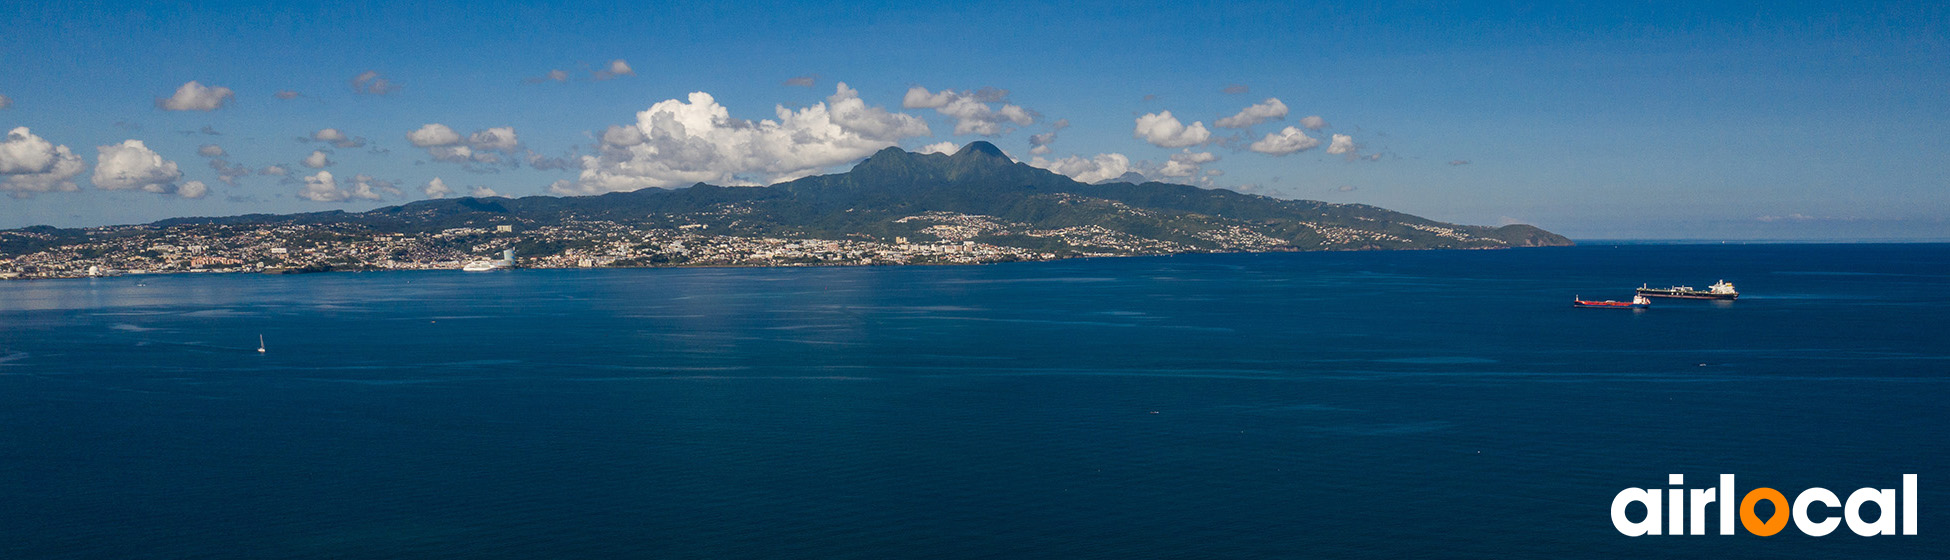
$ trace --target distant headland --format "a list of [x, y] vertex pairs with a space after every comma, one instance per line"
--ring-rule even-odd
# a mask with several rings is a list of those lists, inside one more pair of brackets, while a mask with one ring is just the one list
[[1012, 160], [991, 144], [977, 141], [951, 155], [914, 153], [888, 147], [843, 173], [805, 178], [765, 187], [723, 187], [700, 183], [683, 189], [649, 189], [596, 196], [436, 199], [366, 211], [171, 219], [143, 225], [63, 229], [43, 226], [0, 231], [0, 278], [52, 278], [124, 273], [451, 269], [513, 249], [523, 267], [774, 266], [979, 263], [1204, 252], [1453, 249], [1486, 249], [1572, 245], [1568, 238], [1526, 224], [1495, 227], [1448, 224], [1371, 206], [1284, 199], [1160, 182], [1083, 183]]

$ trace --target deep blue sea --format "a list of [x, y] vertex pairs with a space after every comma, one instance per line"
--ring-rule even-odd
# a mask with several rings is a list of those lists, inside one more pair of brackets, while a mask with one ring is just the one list
[[[1617, 558], [1941, 558], [1950, 540], [1950, 300], [1950, 244], [1902, 245], [1612, 245], [1490, 251], [1198, 255], [951, 267], [580, 270], [153, 276], [0, 283], [0, 558]], [[1609, 521], [1611, 498], [1625, 487], [1664, 488], [1672, 472], [1703, 489], [1728, 472], [1746, 489], [1899, 488], [1902, 473], [1920, 474], [1920, 536], [1858, 537], [1844, 527], [1829, 535], [1623, 537]], [[1737, 303], [1659, 300], [1647, 311], [1572, 309], [1571, 298], [1628, 299], [1639, 284], [1704, 286], [1725, 278], [1744, 293]]]

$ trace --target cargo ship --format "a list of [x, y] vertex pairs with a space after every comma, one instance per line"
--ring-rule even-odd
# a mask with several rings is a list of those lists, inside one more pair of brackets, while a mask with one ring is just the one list
[[1620, 309], [1644, 309], [1650, 307], [1650, 300], [1641, 295], [1635, 295], [1631, 302], [1620, 302], [1611, 300], [1599, 301], [1584, 300], [1574, 297], [1574, 307], [1579, 308]]
[[1704, 290], [1697, 289], [1686, 286], [1675, 286], [1667, 288], [1655, 289], [1643, 284], [1635, 292], [1641, 296], [1689, 299], [1731, 300], [1737, 299], [1739, 295], [1733, 284], [1721, 280]]

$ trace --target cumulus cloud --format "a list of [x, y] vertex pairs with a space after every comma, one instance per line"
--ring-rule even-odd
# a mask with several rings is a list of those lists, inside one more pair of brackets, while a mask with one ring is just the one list
[[289, 100], [302, 96], [299, 92], [288, 90], [280, 90], [274, 94], [274, 97], [281, 100]]
[[190, 81], [179, 87], [171, 97], [157, 99], [156, 104], [162, 109], [174, 111], [212, 111], [217, 109], [234, 96], [234, 91], [225, 87], [207, 87], [196, 81]]
[[1316, 115], [1305, 117], [1300, 120], [1302, 126], [1309, 130], [1319, 130], [1331, 126], [1321, 117]]
[[868, 106], [859, 96], [857, 91], [842, 82], [837, 84], [835, 94], [826, 99], [831, 122], [843, 130], [867, 140], [892, 143], [905, 138], [929, 135], [930, 131], [925, 122], [918, 117], [889, 111], [884, 108]]
[[1031, 155], [1047, 155], [1053, 150], [1050, 146], [1056, 139], [1059, 131], [1069, 126], [1067, 119], [1060, 119], [1053, 124], [1051, 129], [1044, 133], [1033, 135], [1028, 139], [1032, 147], [1030, 151]]
[[1201, 122], [1195, 122], [1189, 126], [1183, 124], [1168, 111], [1158, 113], [1146, 114], [1137, 118], [1133, 136], [1137, 138], [1141, 138], [1156, 146], [1170, 148], [1181, 148], [1205, 143], [1210, 139], [1211, 133]]
[[549, 157], [529, 150], [525, 155], [526, 161], [532, 169], [541, 170], [567, 170], [575, 168], [578, 161], [572, 157]]
[[923, 146], [917, 150], [917, 153], [928, 154], [946, 154], [951, 155], [957, 151], [958, 147], [953, 141], [943, 141]]
[[1248, 93], [1251, 90], [1248, 86], [1240, 84], [1231, 84], [1222, 89], [1222, 93], [1236, 95]]
[[207, 144], [199, 146], [198, 154], [202, 156], [212, 158], [223, 157], [227, 155], [223, 148], [214, 144]]
[[91, 181], [99, 188], [110, 190], [135, 190], [163, 194], [183, 194], [176, 182], [183, 177], [177, 164], [167, 160], [148, 148], [142, 141], [131, 139], [118, 144], [98, 147], [98, 159]]
[[1322, 143], [1319, 139], [1308, 136], [1301, 129], [1289, 126], [1276, 133], [1270, 133], [1260, 140], [1254, 142], [1248, 146], [1248, 150], [1271, 155], [1281, 156], [1317, 147]]
[[491, 188], [483, 186], [472, 186], [470, 189], [469, 196], [477, 198], [496, 197], [501, 195]]
[[1084, 183], [1096, 183], [1117, 178], [1133, 170], [1130, 159], [1126, 155], [1115, 153], [1106, 153], [1087, 158], [1074, 155], [1054, 160], [1050, 160], [1040, 157], [1032, 158], [1029, 165], [1054, 172]]
[[382, 76], [376, 71], [369, 70], [359, 74], [350, 80], [353, 91], [357, 93], [376, 95], [386, 95], [398, 91], [401, 86]]
[[31, 133], [27, 127], [18, 127], [9, 131], [4, 142], [0, 142], [0, 191], [5, 191], [14, 198], [28, 198], [36, 193], [79, 190], [72, 178], [82, 173], [85, 165], [81, 157], [74, 154], [67, 146], [54, 144]]
[[303, 177], [304, 187], [299, 191], [298, 196], [303, 199], [320, 202], [333, 202], [346, 200], [349, 195], [342, 189], [338, 185], [331, 173], [327, 171], [320, 171], [311, 176]]
[[328, 156], [323, 150], [316, 150], [300, 162], [305, 166], [315, 169], [320, 169], [334, 164], [335, 162], [329, 160]]
[[235, 185], [238, 178], [250, 175], [252, 170], [242, 165], [234, 165], [226, 160], [218, 158], [209, 160], [208, 165], [218, 173], [219, 180], [227, 184]]
[[5, 95], [0, 95], [0, 109], [10, 109], [13, 105], [13, 100], [9, 97]]
[[593, 77], [597, 81], [613, 79], [622, 76], [631, 76], [635, 75], [633, 69], [622, 59], [616, 59], [607, 64], [603, 69], [594, 72]]
[[208, 193], [208, 188], [202, 181], [184, 181], [174, 193], [184, 198], [196, 199], [201, 198]]
[[[986, 136], [998, 136], [1011, 130], [1006, 125], [1026, 126], [1035, 122], [1039, 116], [1035, 112], [1017, 105], [1007, 103], [1008, 90], [987, 87], [976, 90], [959, 92], [949, 89], [931, 93], [924, 87], [916, 86], [909, 89], [903, 97], [903, 107], [911, 109], [922, 108], [933, 109], [938, 113], [956, 119], [955, 135], [972, 134]], [[996, 108], [990, 105], [1000, 103], [1002, 107]]]
[[363, 147], [367, 141], [362, 137], [350, 137], [341, 131], [334, 128], [326, 128], [316, 131], [310, 136], [309, 140], [329, 143], [338, 148], [349, 149]]
[[431, 123], [407, 134], [407, 138], [415, 147], [431, 147], [458, 144], [461, 139], [460, 135], [451, 128], [443, 124]]
[[781, 85], [797, 87], [805, 87], [809, 88], [815, 86], [817, 77], [813, 75], [806, 75], [789, 78], [783, 81]]
[[1173, 154], [1165, 164], [1157, 170], [1158, 175], [1181, 178], [1197, 176], [1202, 169], [1202, 165], [1219, 160], [1219, 156], [1209, 152], [1192, 152], [1187, 149], [1178, 154]]
[[1221, 119], [1215, 122], [1215, 126], [1227, 128], [1247, 128], [1269, 120], [1282, 119], [1290, 112], [1288, 108], [1280, 99], [1270, 97], [1263, 101], [1245, 108], [1235, 115]]
[[257, 172], [261, 175], [270, 176], [289, 176], [289, 169], [283, 166], [277, 165], [269, 165]]
[[639, 113], [635, 124], [613, 127], [603, 132], [597, 155], [581, 157], [582, 170], [576, 182], [558, 182], [548, 188], [555, 194], [592, 194], [655, 187], [669, 188], [703, 182], [731, 185], [769, 184], [803, 177], [834, 165], [856, 161], [901, 140], [930, 134], [925, 123], [916, 117], [866, 105], [852, 89], [841, 83], [826, 101], [797, 110], [775, 105], [776, 120], [753, 121], [735, 118], [707, 92], [694, 92], [684, 100], [664, 100]]
[[429, 198], [444, 198], [453, 194], [453, 190], [445, 184], [442, 179], [435, 177], [422, 188], [422, 192]]
[[1335, 189], [1339, 192], [1353, 192], [1359, 189], [1353, 186], [1347, 185], [1342, 185]]
[[376, 179], [368, 175], [355, 175], [348, 184], [343, 185], [328, 171], [320, 171], [311, 176], [303, 177], [304, 185], [298, 193], [299, 198], [317, 202], [341, 202], [356, 199], [377, 201], [383, 198], [382, 193], [398, 195], [400, 191], [389, 182]]
[[384, 195], [398, 196], [403, 193], [391, 182], [363, 174], [359, 174], [354, 176], [350, 189], [352, 198], [371, 200], [381, 200]]
[[496, 152], [513, 156], [520, 146], [518, 137], [513, 127], [496, 127], [479, 130], [465, 137], [446, 125], [438, 123], [430, 123], [408, 134], [407, 138], [414, 146], [426, 149], [428, 154], [438, 161], [465, 163], [470, 162], [495, 163], [503, 160]]
[[1339, 155], [1344, 154], [1351, 154], [1355, 152], [1357, 148], [1351, 136], [1339, 134], [1333, 134], [1331, 140], [1332, 141], [1326, 153]]
[[515, 149], [518, 145], [518, 140], [513, 127], [496, 127], [477, 131], [469, 136], [468, 144], [476, 150], [489, 151], [509, 151]]

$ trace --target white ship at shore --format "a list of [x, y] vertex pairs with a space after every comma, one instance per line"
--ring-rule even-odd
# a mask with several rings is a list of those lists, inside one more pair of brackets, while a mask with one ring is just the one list
[[505, 269], [516, 268], [516, 261], [513, 250], [503, 250], [502, 259], [494, 260], [482, 260], [469, 262], [463, 266], [461, 270], [468, 272], [484, 272]]

